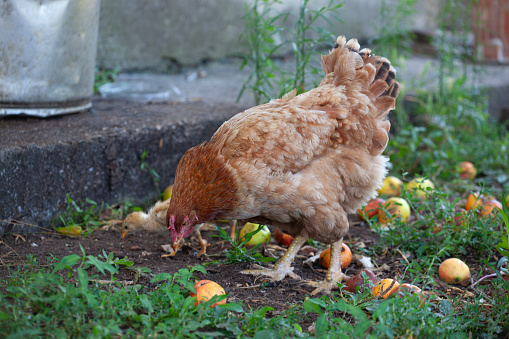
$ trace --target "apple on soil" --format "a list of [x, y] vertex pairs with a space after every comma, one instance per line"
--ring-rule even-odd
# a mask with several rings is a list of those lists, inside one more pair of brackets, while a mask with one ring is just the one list
[[[341, 269], [343, 269], [350, 265], [352, 258], [352, 253], [349, 247], [344, 243], [342, 243], [341, 258]], [[326, 269], [328, 269], [330, 265], [330, 245], [329, 247], [321, 252], [319, 259], [319, 264]]]
[[385, 195], [389, 197], [395, 196], [399, 196], [401, 194], [403, 186], [403, 182], [398, 178], [393, 176], [388, 176], [383, 180], [382, 187], [377, 191], [379, 196], [380, 195]]
[[461, 260], [457, 258], [449, 258], [443, 262], [439, 267], [439, 277], [444, 281], [451, 284], [459, 284], [464, 285], [469, 283], [470, 277], [470, 271], [468, 266]]
[[458, 164], [458, 171], [460, 175], [460, 178], [465, 179], [471, 179], [471, 180], [475, 178], [477, 174], [477, 171], [475, 167], [472, 163], [467, 161], [463, 161]]
[[[196, 293], [190, 292], [190, 297], [196, 297], [195, 307], [196, 306], [201, 303], [205, 302], [209, 300], [213, 297], [217, 295], [224, 295], [226, 294], [224, 290], [220, 285], [213, 281], [209, 280], [201, 280], [195, 282]], [[226, 304], [226, 298], [220, 301], [215, 303], [210, 307], [214, 307], [222, 304]]]
[[381, 280], [377, 285], [373, 286], [372, 292], [375, 297], [377, 297], [381, 296], [385, 299], [386, 299], [392, 294], [398, 290], [400, 285], [399, 282], [389, 278]]
[[391, 216], [387, 215], [383, 209], [378, 210], [378, 215], [380, 223], [385, 224], [391, 221], [392, 218], [400, 218], [404, 222], [408, 221], [411, 212], [410, 207], [407, 201], [402, 198], [392, 197], [387, 200], [384, 205], [385, 208], [390, 215]]
[[282, 246], [288, 247], [290, 245], [294, 238], [290, 235], [283, 232], [279, 229], [275, 229], [275, 231], [273, 232], [275, 240]]
[[166, 187], [164, 191], [163, 192], [163, 201], [165, 201], [169, 199], [170, 198], [171, 198], [172, 193], [173, 185], [169, 185], [171, 186]]
[[[270, 243], [271, 232], [267, 226], [263, 226], [263, 227], [258, 233], [254, 234], [250, 240], [245, 244], [248, 246], [255, 246], [259, 244], [266, 243]], [[259, 228], [259, 224], [251, 223], [247, 222], [243, 227], [240, 232], [239, 237], [243, 240], [245, 234], [253, 232]]]
[[345, 287], [344, 289], [352, 293], [363, 292], [365, 287], [369, 286], [369, 282], [363, 278], [363, 271], [367, 278], [373, 284], [375, 284], [379, 281], [375, 274], [371, 271], [367, 269], [362, 269], [354, 276], [350, 278], [345, 281]]
[[426, 197], [427, 192], [431, 192], [430, 191], [435, 189], [435, 187], [433, 183], [430, 179], [426, 179], [421, 177], [419, 177], [412, 179], [407, 185], [407, 191], [412, 195], [420, 199], [422, 199]]
[[379, 208], [385, 204], [386, 200], [381, 198], [377, 198], [370, 200], [363, 208], [359, 209], [358, 210], [358, 215], [361, 220], [365, 220], [364, 216], [366, 215], [369, 219], [373, 218], [374, 216], [378, 215]]

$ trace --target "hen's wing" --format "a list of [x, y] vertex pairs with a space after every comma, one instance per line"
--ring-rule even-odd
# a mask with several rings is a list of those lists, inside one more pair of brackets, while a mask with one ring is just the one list
[[245, 111], [237, 115], [221, 126], [210, 142], [219, 142], [222, 146], [222, 155], [231, 162], [240, 159], [253, 165], [266, 167], [274, 173], [287, 172], [296, 173], [308, 165], [314, 159], [322, 156], [326, 153], [343, 147], [353, 147], [373, 155], [380, 155], [387, 143], [387, 133], [390, 127], [389, 121], [385, 119], [389, 111], [394, 108], [394, 104], [398, 91], [398, 83], [394, 81], [395, 72], [387, 59], [370, 55], [370, 51], [366, 49], [359, 51], [357, 40], [353, 39], [346, 43], [345, 37], [339, 37], [331, 53], [321, 59], [326, 74], [319, 87], [295, 97], [295, 91], [288, 94], [281, 99]]

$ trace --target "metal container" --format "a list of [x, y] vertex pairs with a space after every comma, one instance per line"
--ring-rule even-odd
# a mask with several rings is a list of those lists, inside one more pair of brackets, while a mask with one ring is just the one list
[[21, 114], [44, 117], [81, 111], [90, 107], [93, 90], [100, 6], [100, 0], [0, 0], [0, 116]]

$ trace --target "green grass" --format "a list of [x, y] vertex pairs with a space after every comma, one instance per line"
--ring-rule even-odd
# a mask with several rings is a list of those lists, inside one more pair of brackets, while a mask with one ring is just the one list
[[[464, 305], [462, 297], [450, 298], [444, 295], [430, 295], [423, 301], [416, 295], [391, 296], [387, 300], [372, 298], [369, 288], [363, 293], [354, 295], [335, 293], [330, 297], [312, 298], [299, 302], [280, 315], [270, 316], [271, 307], [265, 306], [255, 309], [248, 309], [240, 303], [230, 303], [212, 308], [208, 306], [225, 297], [215, 297], [206, 303], [194, 306], [195, 298], [188, 295], [195, 290], [192, 281], [194, 272], [207, 273], [202, 266], [181, 269], [173, 275], [165, 273], [154, 276], [150, 282], [158, 284], [153, 289], [137, 284], [126, 287], [120, 283], [102, 284], [96, 281], [106, 278], [114, 279], [119, 270], [131, 268], [128, 259], [114, 259], [110, 256], [95, 257], [83, 255], [70, 255], [57, 262], [53, 260], [49, 267], [39, 267], [35, 259], [29, 258], [26, 265], [13, 272], [10, 279], [1, 283], [0, 303], [3, 307], [0, 311], [0, 326], [7, 338], [51, 336], [58, 337], [114, 337], [159, 336], [179, 338], [223, 337], [250, 337], [259, 338], [287, 336], [292, 337], [386, 338], [415, 336], [419, 337], [468, 338], [470, 333], [489, 338], [509, 328], [509, 311], [505, 306], [508, 300], [509, 283], [499, 278], [493, 281], [498, 286], [494, 296], [490, 296], [490, 302], [495, 309], [490, 313], [485, 312], [482, 286], [477, 296]], [[315, 326], [316, 336], [308, 332], [298, 323], [309, 317], [316, 319]], [[151, 274], [148, 269], [142, 269], [147, 274]]]

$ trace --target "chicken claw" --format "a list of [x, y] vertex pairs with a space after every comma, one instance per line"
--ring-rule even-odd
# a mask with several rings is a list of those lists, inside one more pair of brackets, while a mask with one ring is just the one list
[[200, 251], [197, 255], [198, 259], [201, 255], [206, 254], [206, 248], [211, 245], [207, 243], [202, 239], [201, 233], [199, 229], [196, 229], [195, 231], [195, 235], [196, 235], [199, 241], [201, 250]]
[[285, 278], [287, 275], [294, 279], [298, 280], [302, 279], [298, 275], [294, 273], [291, 264], [293, 261], [295, 256], [303, 244], [305, 243], [309, 236], [304, 229], [298, 236], [296, 236], [283, 256], [271, 269], [265, 269], [249, 270], [241, 271], [242, 274], [263, 275], [267, 276], [275, 281], [279, 281]]
[[341, 272], [341, 257], [342, 239], [331, 244], [331, 259], [329, 268], [325, 278], [323, 281], [315, 282], [305, 282], [306, 285], [310, 286], [315, 287], [311, 294], [316, 295], [321, 293], [330, 294], [333, 289], [338, 289], [337, 283], [348, 278], [349, 277]]

